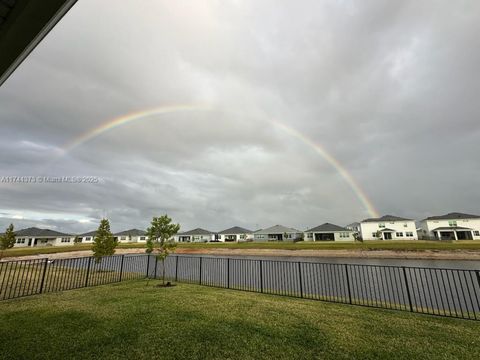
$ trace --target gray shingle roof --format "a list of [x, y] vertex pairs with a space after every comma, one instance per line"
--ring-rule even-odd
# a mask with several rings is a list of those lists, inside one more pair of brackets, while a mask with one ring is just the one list
[[241, 234], [252, 233], [252, 231], [241, 227], [235, 226], [236, 227], [232, 227], [221, 231], [217, 234]]
[[371, 218], [363, 220], [362, 222], [378, 222], [397, 221], [412, 221], [412, 219], [404, 218], [396, 216], [390, 215], [384, 215], [384, 216], [377, 218]]
[[465, 219], [476, 219], [480, 218], [480, 216], [478, 215], [474, 215], [456, 212], [452, 212], [447, 214], [443, 215], [427, 217], [427, 218], [423, 220], [446, 220]]
[[177, 234], [179, 235], [211, 235], [214, 233], [212, 232], [201, 228], [197, 228], [195, 229], [180, 233]]
[[254, 234], [275, 234], [294, 233], [300, 233], [302, 232], [298, 230], [293, 228], [289, 228], [281, 225], [276, 225], [274, 226], [254, 232], [256, 233]]
[[94, 237], [96, 236], [96, 232], [98, 231], [94, 230], [95, 231], [92, 231], [77, 235], [80, 237]]
[[64, 233], [48, 229], [42, 229], [34, 227], [23, 229], [14, 232], [16, 236], [37, 237], [54, 237], [71, 236], [71, 234]]
[[305, 231], [308, 232], [350, 232], [352, 231], [348, 229], [334, 224], [329, 223], [325, 223], [323, 224]]
[[129, 229], [131, 230], [127, 230], [119, 232], [114, 234], [114, 236], [142, 236], [146, 235], [146, 232], [142, 230], [136, 229]]

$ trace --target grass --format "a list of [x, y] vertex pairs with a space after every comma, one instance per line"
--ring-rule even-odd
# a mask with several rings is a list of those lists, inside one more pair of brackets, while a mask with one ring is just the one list
[[223, 359], [414, 359], [476, 359], [480, 349], [480, 322], [452, 319], [298, 299], [181, 284], [171, 288], [156, 288], [153, 281], [130, 281], [123, 283], [42, 295], [0, 303], [0, 336], [1, 340], [0, 359]]
[[[297, 250], [357, 250], [372, 251], [379, 250], [412, 251], [441, 250], [445, 251], [466, 250], [480, 250], [480, 241], [470, 240], [472, 241], [426, 241], [422, 240], [414, 241], [405, 241], [370, 241], [350, 243], [328, 242], [299, 242], [295, 243], [287, 242], [270, 242], [262, 243], [256, 242], [234, 243], [179, 243], [177, 248], [184, 249], [272, 249]], [[15, 248], [4, 251], [3, 257], [14, 257], [32, 255], [57, 253], [86, 250], [91, 250], [91, 244], [79, 244], [73, 246], [55, 247]], [[133, 243], [129, 244], [119, 244], [118, 249], [141, 248], [145, 248], [145, 244]]]
[[[0, 263], [0, 300], [37, 294], [41, 292], [51, 292], [63, 290], [80, 288], [86, 285], [90, 286], [115, 282], [120, 280], [120, 272], [111, 270], [115, 264], [118, 270], [120, 266], [120, 258], [108, 258], [97, 264], [91, 260], [90, 268], [87, 272], [88, 259], [71, 259], [66, 261], [58, 260], [51, 264], [47, 264], [42, 260], [5, 263]], [[125, 267], [122, 273], [122, 279], [132, 279], [146, 276], [144, 273], [130, 272], [127, 270], [128, 260], [125, 260]]]

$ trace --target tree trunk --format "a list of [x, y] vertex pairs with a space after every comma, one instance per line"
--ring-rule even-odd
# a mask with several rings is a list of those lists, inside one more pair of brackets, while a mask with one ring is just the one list
[[165, 260], [166, 259], [162, 258], [162, 284], [165, 285]]

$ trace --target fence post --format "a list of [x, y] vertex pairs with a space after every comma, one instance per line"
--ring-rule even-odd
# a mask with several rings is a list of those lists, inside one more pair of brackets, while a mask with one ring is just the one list
[[120, 271], [119, 282], [123, 281], [122, 280], [123, 269], [124, 263], [124, 259], [125, 255], [123, 254], [122, 253], [121, 262]]
[[349, 276], [348, 266], [346, 263], [344, 266], [346, 279], [348, 292], [349, 302], [349, 304], [352, 304], [351, 291]]
[[413, 308], [411, 298], [410, 291], [407, 278], [406, 271], [405, 267], [402, 267], [404, 278], [406, 289], [408, 300], [410, 311], [413, 312]]
[[89, 273], [90, 273], [91, 259], [93, 258], [89, 257], [86, 276], [85, 285], [85, 287], [88, 287]]
[[260, 260], [260, 288], [262, 294], [263, 292], [263, 260]]
[[301, 264], [302, 263], [298, 262], [298, 269], [299, 279], [300, 295], [302, 299], [303, 297], [303, 292], [302, 275]]
[[199, 283], [201, 286], [202, 282], [202, 257], [200, 257], [199, 270]]
[[230, 288], [230, 258], [227, 258], [227, 288]]
[[40, 287], [39, 293], [42, 293], [43, 291], [44, 284], [46, 272], [47, 270], [48, 258], [45, 258], [45, 263], [44, 265], [42, 277]]
[[175, 282], [179, 281], [178, 280], [178, 255], [176, 256], [175, 271]]
[[149, 268], [150, 258], [150, 254], [147, 254], [147, 259], [146, 274], [146, 278], [149, 278]]
[[157, 269], [158, 259], [159, 258], [155, 257], [155, 264], [154, 275], [154, 279], [158, 278], [157, 277]]

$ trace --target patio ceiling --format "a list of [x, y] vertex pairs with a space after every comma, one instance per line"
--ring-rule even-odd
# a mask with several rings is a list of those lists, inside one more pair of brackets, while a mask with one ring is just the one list
[[30, 53], [78, 0], [0, 0], [0, 87]]

